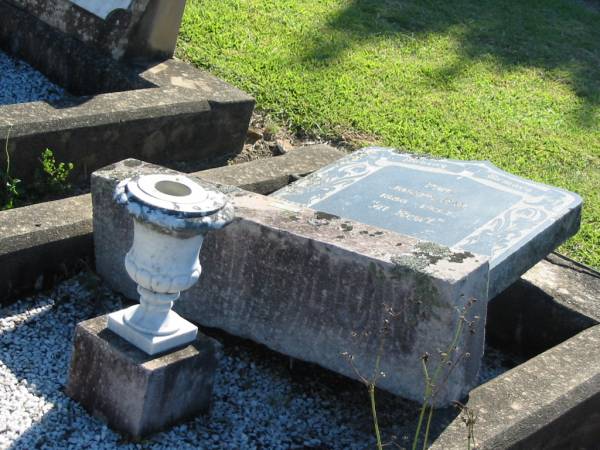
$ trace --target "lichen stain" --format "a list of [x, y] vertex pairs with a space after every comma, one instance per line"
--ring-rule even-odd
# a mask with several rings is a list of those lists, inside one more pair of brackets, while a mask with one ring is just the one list
[[475, 257], [472, 253], [468, 252], [461, 252], [457, 253], [453, 253], [448, 260], [453, 263], [461, 263], [466, 259]]
[[475, 256], [469, 252], [454, 252], [447, 247], [435, 243], [425, 242], [420, 242], [415, 247], [415, 251], [413, 251], [413, 256], [426, 260], [431, 264], [435, 264], [443, 259], [453, 263], [461, 263], [466, 259]]
[[340, 217], [336, 215], [320, 211], [316, 211], [315, 214], [315, 218], [318, 220], [335, 220], [340, 219]]
[[403, 255], [390, 259], [393, 265], [389, 272], [390, 279], [400, 280], [408, 285], [412, 280], [412, 298], [411, 307], [416, 309], [406, 317], [415, 317], [419, 320], [429, 320], [433, 318], [439, 321], [440, 317], [435, 311], [436, 308], [442, 308], [446, 309], [450, 306], [441, 301], [438, 289], [433, 282], [430, 276], [421, 271], [430, 264], [428, 260], [422, 257], [413, 255]]
[[351, 224], [347, 223], [342, 223], [340, 226], [341, 230], [345, 232], [349, 232], [353, 230], [353, 226]]
[[284, 214], [284, 221], [289, 222], [298, 222], [300, 221], [300, 217], [298, 215], [292, 214]]

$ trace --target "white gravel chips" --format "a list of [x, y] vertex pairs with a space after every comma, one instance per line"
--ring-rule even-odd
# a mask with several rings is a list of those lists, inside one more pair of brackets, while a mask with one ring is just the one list
[[0, 50], [0, 105], [4, 105], [46, 100], [51, 101], [60, 99], [65, 93], [63, 89], [51, 82], [42, 74], [23, 61], [14, 58], [5, 53]]

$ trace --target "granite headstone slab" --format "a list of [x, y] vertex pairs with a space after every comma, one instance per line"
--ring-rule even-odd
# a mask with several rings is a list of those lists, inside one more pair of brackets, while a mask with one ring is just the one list
[[170, 58], [173, 53], [186, 0], [7, 0], [52, 27], [91, 46], [111, 55], [115, 59], [140, 60], [144, 61]]
[[582, 200], [577, 194], [515, 176], [503, 171], [486, 161], [463, 161], [427, 158], [400, 152], [394, 149], [373, 147], [360, 150], [274, 193], [276, 197], [298, 203], [308, 207], [447, 246], [459, 248], [490, 257], [490, 274], [488, 298], [492, 298], [515, 281], [518, 277], [579, 229]]

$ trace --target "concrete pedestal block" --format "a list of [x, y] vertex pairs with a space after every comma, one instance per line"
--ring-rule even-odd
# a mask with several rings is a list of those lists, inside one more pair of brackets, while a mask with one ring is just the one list
[[149, 356], [107, 329], [107, 316], [101, 316], [78, 324], [74, 336], [74, 347], [66, 393], [93, 415], [102, 419], [113, 429], [136, 439], [161, 430], [209, 410], [220, 345], [216, 341], [201, 334], [192, 344], [166, 353]]

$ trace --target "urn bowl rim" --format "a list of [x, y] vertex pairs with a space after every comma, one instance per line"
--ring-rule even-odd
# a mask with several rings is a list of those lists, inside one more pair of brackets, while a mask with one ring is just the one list
[[227, 202], [226, 196], [217, 190], [207, 189], [193, 180], [183, 175], [161, 174], [151, 174], [135, 177], [128, 181], [125, 188], [129, 198], [129, 202], [136, 201], [148, 206], [160, 209], [164, 211], [184, 215], [190, 217], [205, 216], [213, 214], [223, 208]]

